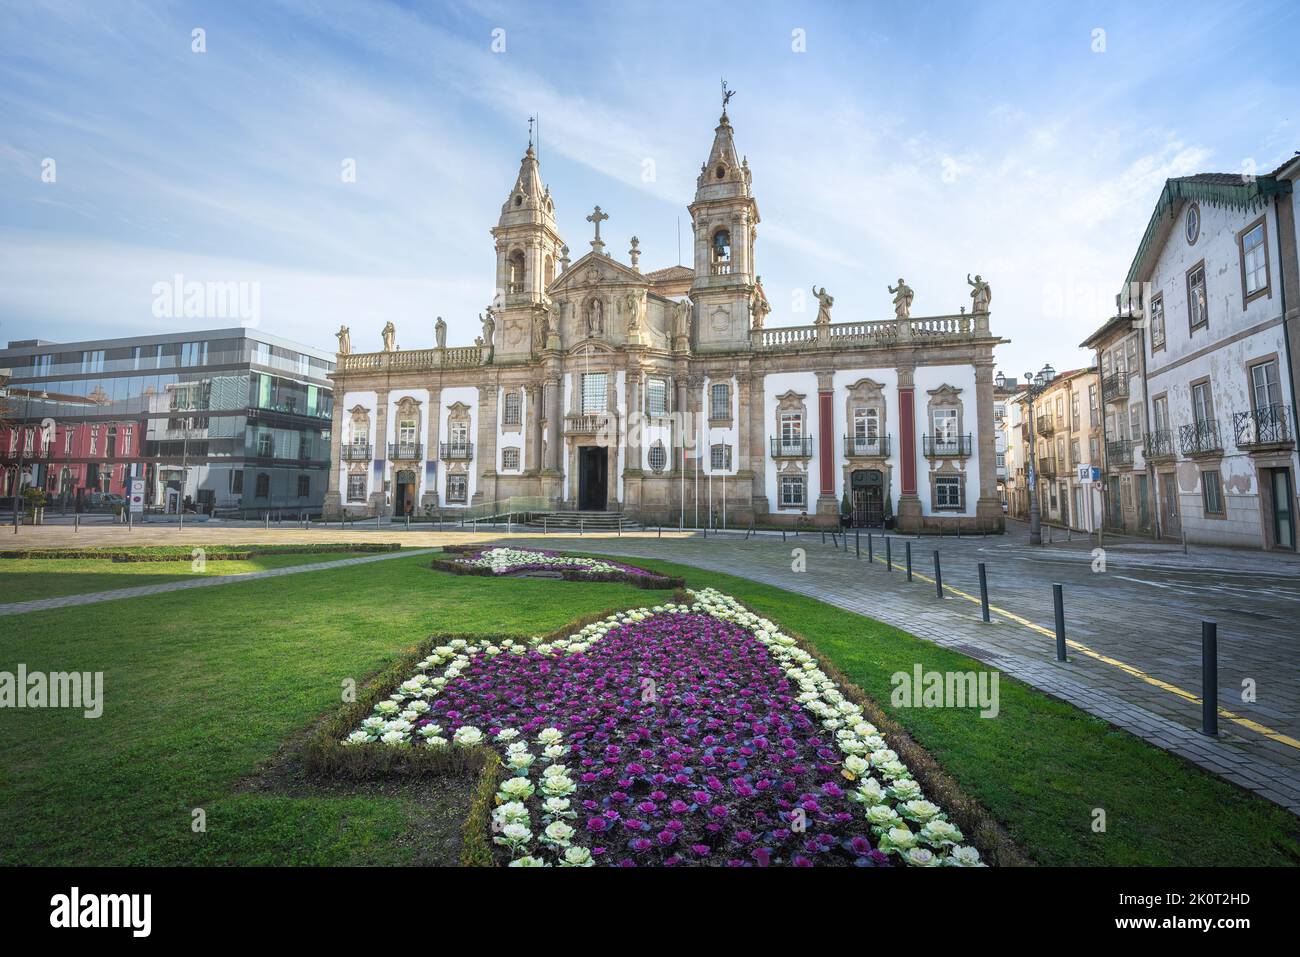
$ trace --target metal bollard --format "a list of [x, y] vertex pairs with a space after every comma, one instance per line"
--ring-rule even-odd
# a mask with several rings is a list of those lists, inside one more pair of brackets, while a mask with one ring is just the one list
[[943, 591], [941, 567], [939, 550], [933, 550], [934, 572], [936, 591], [936, 596], [941, 599], [943, 598]]
[[659, 524], [658, 529], [658, 533], [657, 537], [661, 539], [662, 537], [662, 524]]
[[782, 530], [782, 541], [785, 542], [786, 540], [786, 531], [783, 527]]
[[978, 567], [980, 592], [982, 619], [985, 624], [990, 622], [990, 616], [985, 563], [979, 562]]
[[579, 526], [580, 532], [581, 537], [584, 533], [584, 519], [580, 515], [580, 522]]
[[376, 525], [376, 529], [379, 530], [380, 528], [380, 515], [377, 511], [375, 518]]
[[870, 563], [874, 563], [874, 541], [873, 534], [869, 532], [868, 537], [868, 560]]
[[912, 566], [912, 555], [911, 540], [905, 541], [906, 559], [906, 581], [910, 583], [913, 579]]
[[891, 539], [887, 534], [884, 538], [886, 550], [886, 559], [887, 571], [892, 572], [892, 554]]
[[1053, 587], [1054, 613], [1055, 617], [1056, 654], [1058, 662], [1065, 662], [1067, 659], [1062, 585], [1054, 582]]
[[1217, 622], [1202, 620], [1202, 696], [1203, 700], [1201, 733], [1208, 736], [1218, 736], [1217, 677]]
[[855, 528], [855, 558], [860, 559], [860, 532]]
[[825, 531], [823, 528], [821, 531], [821, 542], [824, 546], [825, 542]]

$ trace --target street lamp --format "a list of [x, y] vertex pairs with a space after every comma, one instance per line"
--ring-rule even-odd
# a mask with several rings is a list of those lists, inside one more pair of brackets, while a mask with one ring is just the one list
[[1037, 424], [1034, 412], [1034, 400], [1049, 387], [1056, 374], [1049, 362], [1037, 374], [1026, 372], [1025, 376], [1028, 408], [1030, 445], [1027, 471], [1029, 492], [1030, 545], [1042, 545], [1040, 508], [1036, 483], [1036, 440]]

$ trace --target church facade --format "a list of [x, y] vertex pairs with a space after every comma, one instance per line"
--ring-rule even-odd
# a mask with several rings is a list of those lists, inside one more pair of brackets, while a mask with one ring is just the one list
[[446, 346], [446, 325], [438, 319], [436, 348], [401, 351], [390, 322], [381, 352], [353, 353], [348, 328], [338, 331], [331, 478], [324, 505], [327, 516], [472, 511], [621, 510], [630, 520], [676, 527], [837, 525], [844, 513], [854, 524], [916, 530], [1002, 530], [1003, 518], [996, 483], [993, 352], [1000, 339], [989, 332], [989, 285], [975, 276], [970, 313], [911, 317], [912, 290], [901, 280], [894, 287], [894, 317], [832, 321], [833, 298], [823, 289], [810, 290], [819, 307], [813, 325], [770, 326], [755, 254], [759, 213], [747, 160], [738, 155], [725, 109], [690, 206], [693, 264], [643, 273], [635, 236], [625, 263], [608, 254], [599, 229], [608, 217], [596, 206], [590, 251], [574, 261], [556, 225], [553, 201], [530, 143], [494, 230], [497, 294], [475, 345]]

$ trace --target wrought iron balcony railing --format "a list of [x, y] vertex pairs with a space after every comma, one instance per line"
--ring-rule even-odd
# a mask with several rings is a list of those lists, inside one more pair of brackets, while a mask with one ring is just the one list
[[872, 457], [887, 457], [890, 452], [890, 438], [887, 434], [877, 436], [844, 436], [844, 443], [845, 454], [849, 456]]
[[372, 446], [368, 444], [360, 444], [350, 443], [341, 446], [341, 459], [345, 461], [369, 461], [372, 456]]
[[1184, 455], [1193, 456], [1218, 454], [1222, 452], [1222, 442], [1220, 436], [1219, 424], [1215, 421], [1208, 421], [1180, 427], [1180, 447]]
[[1145, 457], [1149, 460], [1165, 460], [1175, 457], [1176, 452], [1173, 431], [1166, 429], [1147, 433], [1144, 437], [1143, 447]]
[[1037, 426], [1036, 431], [1038, 435], [1047, 436], [1053, 435], [1055, 431], [1055, 426], [1051, 415], [1040, 415], [1037, 419]]
[[1048, 479], [1054, 479], [1057, 475], [1057, 471], [1055, 459], [1050, 457], [1039, 458], [1037, 471], [1039, 476]]
[[923, 435], [923, 454], [927, 457], [966, 457], [971, 455], [972, 445], [972, 436], [968, 434], [964, 436], [928, 435]]
[[1104, 401], [1109, 402], [1114, 400], [1125, 399], [1129, 396], [1129, 374], [1125, 372], [1116, 372], [1102, 379], [1102, 393]]
[[390, 460], [399, 459], [405, 459], [418, 460], [422, 458], [423, 446], [419, 443], [390, 443], [388, 447], [388, 455]]
[[1294, 447], [1296, 435], [1290, 407], [1278, 404], [1233, 415], [1234, 439], [1237, 447], [1244, 450], [1253, 450], [1267, 448]]
[[809, 436], [801, 437], [785, 437], [781, 438], [775, 437], [771, 438], [771, 457], [776, 458], [804, 458], [811, 457], [813, 453], [813, 437]]
[[462, 443], [440, 443], [440, 458], [444, 460], [471, 460], [473, 456], [473, 444], [468, 442]]
[[1107, 465], [1113, 467], [1131, 466], [1133, 462], [1133, 443], [1130, 439], [1108, 441], [1106, 447]]

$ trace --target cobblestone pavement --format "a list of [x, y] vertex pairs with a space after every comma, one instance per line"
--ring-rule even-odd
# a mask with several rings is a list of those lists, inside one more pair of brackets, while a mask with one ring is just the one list
[[[511, 541], [626, 556], [659, 558], [742, 576], [797, 592], [894, 625], [995, 667], [1300, 813], [1300, 671], [1293, 659], [1300, 636], [1300, 561], [1296, 557], [1236, 550], [1195, 548], [1186, 556], [1180, 547], [1138, 542], [1107, 543], [1105, 571], [1094, 571], [1094, 543], [1076, 539], [1038, 548], [1027, 547], [1022, 526], [1013, 525], [1010, 535], [956, 539], [891, 537], [893, 571], [886, 568], [880, 535], [871, 536], [875, 562], [868, 565], [868, 537], [861, 534], [859, 558], [851, 535], [847, 551], [822, 544], [819, 533], [800, 537], [684, 534], [674, 532], [568, 537], [512, 534]], [[489, 530], [432, 532], [395, 526], [264, 530], [260, 524], [210, 523], [200, 527], [169, 527], [23, 528], [5, 548], [103, 544], [400, 541], [412, 548], [506, 538]], [[1220, 737], [1201, 736], [1200, 620], [1218, 621]], [[1062, 583], [1070, 661], [1054, 661], [1052, 582]], [[977, 602], [979, 562], [985, 562], [993, 621], [984, 625]], [[316, 569], [312, 565], [182, 584], [191, 587]], [[934, 596], [933, 551], [940, 552], [945, 599]], [[807, 549], [807, 573], [791, 572], [791, 548]], [[911, 540], [915, 581], [906, 584], [903, 566], [906, 542]], [[114, 591], [98, 601], [156, 591], [148, 588]], [[1243, 681], [1255, 683], [1257, 701], [1243, 701]]]

